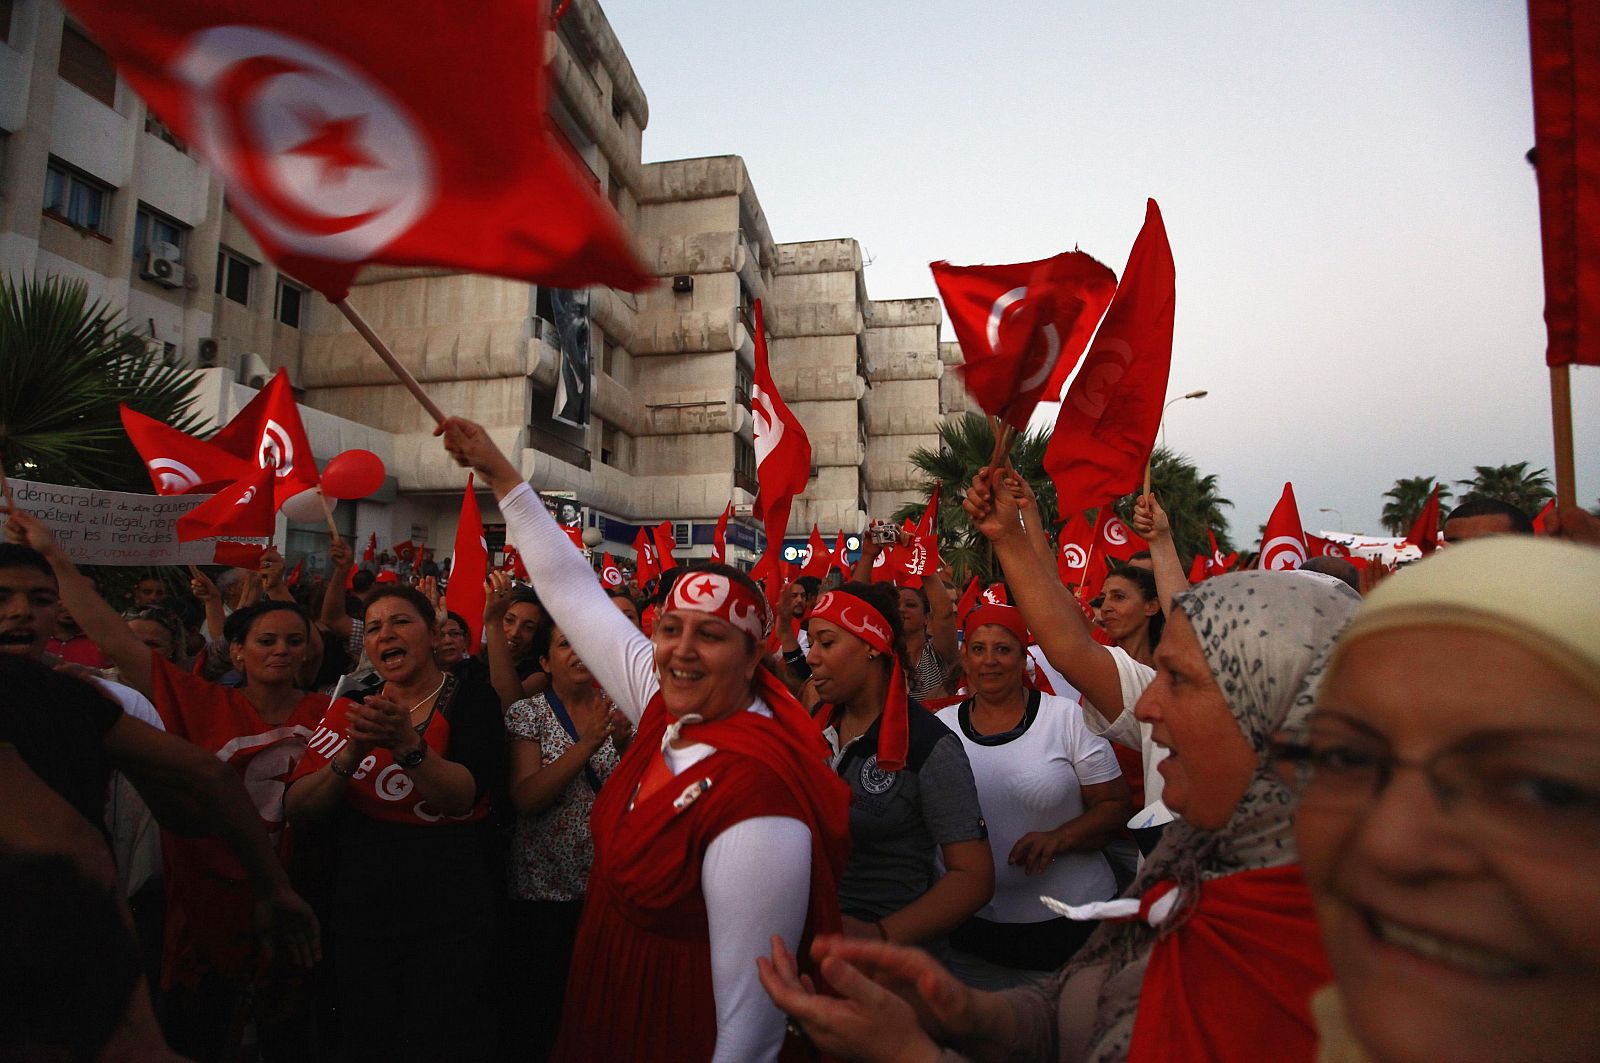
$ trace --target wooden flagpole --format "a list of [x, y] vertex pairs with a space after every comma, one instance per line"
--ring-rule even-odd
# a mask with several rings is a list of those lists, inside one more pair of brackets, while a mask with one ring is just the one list
[[427, 394], [420, 384], [376, 334], [361, 315], [349, 304], [347, 298], [338, 300], [334, 304], [380, 357], [399, 380], [411, 393], [437, 423], [442, 423], [447, 416]]
[[319, 484], [316, 490], [324, 514], [327, 527], [330, 533], [332, 545], [342, 543], [342, 538], [332, 517], [331, 507]]
[[1549, 367], [1554, 443], [1554, 466], [1556, 486], [1557, 510], [1576, 505], [1574, 446], [1570, 375], [1569, 364]]

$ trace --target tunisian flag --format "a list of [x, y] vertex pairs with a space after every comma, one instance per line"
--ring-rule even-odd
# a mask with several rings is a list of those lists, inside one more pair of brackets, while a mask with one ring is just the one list
[[1115, 273], [1088, 255], [1074, 250], [1040, 261], [1000, 265], [955, 266], [942, 261], [929, 265], [962, 350], [964, 365], [959, 369], [967, 389], [984, 411], [1023, 431], [1039, 401], [1055, 401], [1117, 288]]
[[483, 620], [486, 603], [485, 581], [489, 570], [489, 556], [479, 504], [474, 488], [474, 477], [469, 473], [469, 480], [463, 499], [454, 543], [451, 573], [445, 596], [447, 607], [461, 616], [469, 625], [469, 647], [475, 651], [481, 644]]
[[661, 571], [655, 553], [655, 548], [652, 542], [650, 529], [640, 526], [633, 544], [636, 553], [635, 566], [635, 580], [641, 588], [651, 579], [659, 575]]
[[126, 433], [145, 464], [156, 492], [161, 495], [169, 495], [222, 490], [235, 483], [252, 478], [257, 467], [253, 460], [248, 461], [220, 449], [210, 442], [201, 440], [121, 404], [119, 410]]
[[1095, 528], [1095, 538], [1096, 548], [1108, 556], [1124, 561], [1131, 559], [1135, 553], [1148, 550], [1148, 543], [1119, 518], [1110, 505], [1102, 505], [1098, 513]]
[[1437, 548], [1440, 530], [1439, 484], [1436, 482], [1430, 495], [1405, 538], [1406, 543], [1418, 546], [1423, 556], [1430, 554]]
[[711, 559], [712, 563], [725, 563], [727, 529], [733, 506], [731, 499], [718, 520], [714, 529]]
[[609, 551], [603, 554], [602, 564], [599, 574], [601, 584], [608, 589], [620, 589], [623, 585], [623, 578], [619, 567]]
[[176, 535], [180, 543], [212, 537], [245, 538], [272, 537], [275, 524], [275, 508], [272, 494], [273, 472], [269, 467], [252, 471], [249, 475], [228, 487], [177, 520]]
[[679, 565], [673, 554], [675, 538], [672, 522], [663, 520], [652, 531], [652, 536], [655, 547], [655, 560], [659, 570], [663, 572], [671, 570]]
[[275, 504], [279, 507], [292, 496], [318, 486], [320, 479], [315, 459], [286, 372], [280, 367], [269, 383], [215, 435], [208, 442], [217, 448], [261, 467], [276, 468]]
[[1159, 428], [1170, 366], [1175, 310], [1175, 268], [1159, 208], [1149, 199], [1145, 222], [1134, 244], [1120, 284], [1086, 358], [1066, 394], [1044, 457], [1044, 466], [1057, 488], [1060, 512], [1096, 507], [1138, 489]]
[[1238, 555], [1237, 551], [1224, 555], [1218, 544], [1213, 530], [1208, 527], [1208, 533], [1211, 549], [1210, 554], [1206, 561], [1206, 576], [1220, 575], [1229, 571], [1237, 561]]
[[1266, 524], [1257, 567], [1265, 570], [1298, 569], [1308, 557], [1308, 548], [1291, 482], [1286, 483], [1281, 497]]
[[1600, 365], [1600, 9], [1590, 0], [1529, 0], [1535, 130], [1535, 153], [1541, 220], [1548, 340], [1546, 365]]
[[781, 550], [794, 497], [805, 489], [810, 474], [811, 446], [801, 423], [782, 400], [771, 375], [764, 330], [762, 303], [758, 298], [753, 307], [755, 373], [751, 394], [754, 441], [759, 487], [753, 507], [754, 515], [764, 522], [767, 539], [767, 553], [776, 559]]
[[807, 560], [801, 571], [801, 575], [825, 579], [831, 567], [832, 558], [816, 524], [814, 523], [808, 545], [808, 555]]
[[166, 0], [158, 6], [113, 0], [69, 0], [70, 11], [117, 63], [121, 73], [163, 121], [223, 177], [231, 207], [275, 262], [334, 301], [343, 297], [361, 264], [369, 262], [453, 268], [572, 288], [600, 283], [636, 291], [652, 281], [632, 251], [618, 218], [562, 144], [547, 115], [548, 73], [543, 63], [549, 5], [518, 0], [484, 0], [462, 7], [423, 0], [331, 4], [315, 0]]

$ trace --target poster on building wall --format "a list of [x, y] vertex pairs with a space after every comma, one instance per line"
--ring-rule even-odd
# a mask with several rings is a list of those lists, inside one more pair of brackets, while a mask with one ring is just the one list
[[[154, 566], [214, 563], [218, 540], [177, 541], [176, 521], [213, 496], [209, 494], [165, 496], [99, 490], [9, 479], [15, 505], [47, 526], [70, 559], [77, 565]], [[0, 528], [5, 524], [6, 516], [0, 511]]]
[[578, 428], [587, 428], [591, 417], [592, 362], [591, 353], [590, 294], [588, 290], [550, 289], [549, 293], [559, 340], [560, 366], [552, 415], [556, 421]]

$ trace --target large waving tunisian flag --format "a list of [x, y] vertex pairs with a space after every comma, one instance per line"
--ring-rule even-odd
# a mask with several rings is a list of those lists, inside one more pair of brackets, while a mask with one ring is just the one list
[[966, 387], [984, 411], [1023, 431], [1037, 403], [1057, 400], [1064, 384], [1116, 290], [1116, 274], [1090, 256], [1076, 250], [1039, 261], [1014, 264], [959, 266], [937, 261], [929, 265], [964, 355], [960, 370]]
[[273, 501], [273, 471], [269, 468], [251, 469], [244, 478], [222, 490], [187, 514], [178, 518], [175, 529], [177, 540], [184, 542], [211, 537], [250, 538], [270, 538], [274, 532], [276, 510]]
[[753, 507], [754, 515], [764, 522], [767, 539], [767, 553], [776, 560], [781, 551], [793, 498], [804, 490], [809, 479], [812, 452], [809, 440], [797, 417], [792, 413], [780, 397], [770, 372], [761, 301], [755, 300], [753, 312], [754, 338], [754, 380], [751, 394], [754, 442], [759, 488]]
[[636, 291], [650, 283], [615, 214], [558, 139], [547, 113], [548, 73], [543, 61], [550, 4], [525, 0], [480, 0], [464, 7], [428, 0], [328, 3], [317, 0], [164, 0], [158, 5], [115, 0], [69, 0], [67, 5], [156, 114], [224, 178], [231, 208], [280, 267], [337, 301], [364, 262], [458, 268], [575, 288], [598, 282]]
[[485, 584], [489, 566], [489, 557], [479, 503], [474, 488], [474, 476], [470, 474], [463, 499], [453, 547], [453, 556], [449, 582], [446, 589], [446, 604], [449, 609], [459, 614], [469, 625], [469, 652], [476, 653], [481, 644], [484, 613], [487, 599]]
[[276, 468], [275, 500], [278, 508], [293, 495], [318, 486], [320, 479], [315, 459], [286, 372], [280, 367], [269, 383], [207, 443], [262, 468]]
[[1548, 341], [1546, 365], [1600, 365], [1600, 7], [1591, 0], [1529, 0], [1535, 131], [1535, 154], [1541, 219]]
[[156, 492], [161, 495], [169, 495], [222, 490], [230, 485], [252, 477], [257, 468], [255, 462], [235, 455], [121, 404], [119, 410], [126, 433], [145, 464]]
[[1159, 208], [1149, 199], [1145, 222], [1134, 244], [1119, 287], [1079, 371], [1065, 397], [1044, 456], [1044, 466], [1057, 488], [1060, 513], [1098, 506], [1138, 489], [1160, 424], [1170, 365], [1175, 311], [1175, 268]]

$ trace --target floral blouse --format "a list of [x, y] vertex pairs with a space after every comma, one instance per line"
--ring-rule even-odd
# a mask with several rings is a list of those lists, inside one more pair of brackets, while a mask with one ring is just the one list
[[[589, 771], [579, 771], [556, 802], [539, 812], [519, 815], [509, 863], [508, 887], [512, 898], [541, 901], [568, 901], [582, 899], [594, 853], [588, 822], [595, 794], [589, 772], [602, 783], [618, 763], [619, 755], [611, 741], [605, 741], [588, 760]], [[543, 766], [552, 764], [576, 744], [555, 714], [545, 693], [514, 702], [505, 712], [506, 739], [538, 741]]]

